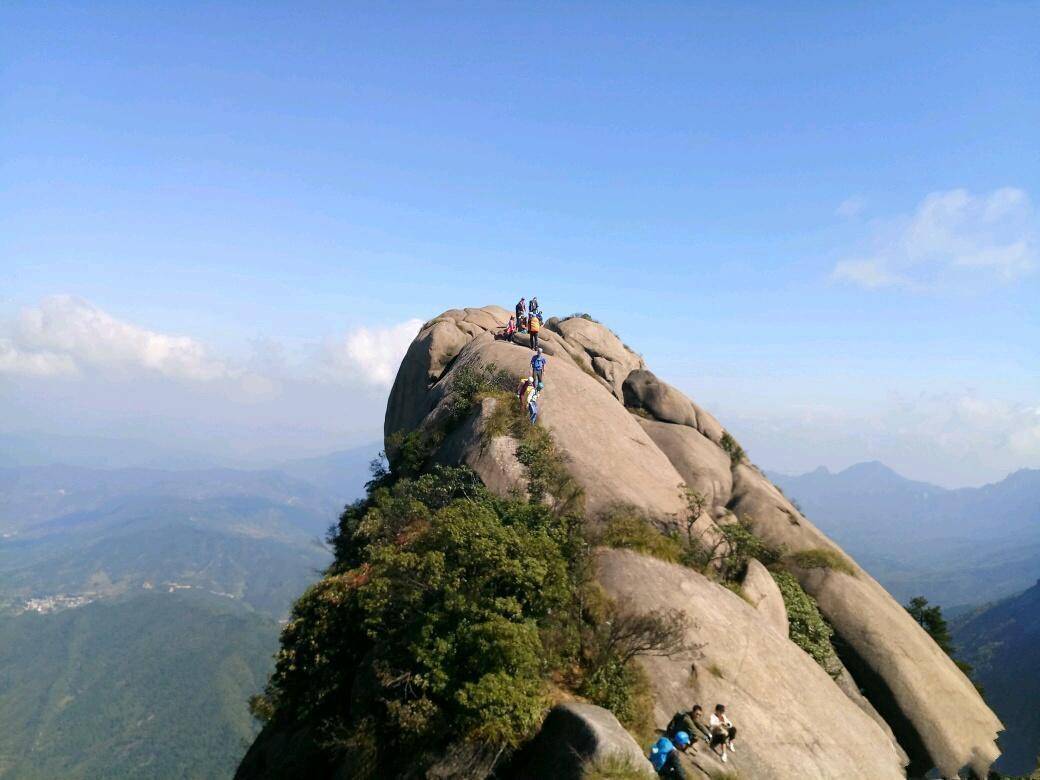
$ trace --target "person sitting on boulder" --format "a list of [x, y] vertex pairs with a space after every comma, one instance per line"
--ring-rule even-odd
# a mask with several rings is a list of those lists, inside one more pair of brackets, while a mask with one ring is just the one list
[[720, 755], [723, 762], [727, 762], [727, 747], [730, 751], [735, 752], [734, 742], [736, 734], [736, 729], [726, 715], [725, 705], [717, 704], [714, 711], [710, 717], [709, 723], [712, 733], [711, 747]]
[[694, 704], [689, 713], [691, 719], [695, 730], [691, 734], [698, 734], [704, 738], [706, 742], [710, 744], [712, 736], [711, 728], [704, 722], [703, 715], [703, 707], [699, 704]]
[[692, 736], [702, 736], [706, 742], [711, 743], [711, 731], [703, 721], [703, 708], [697, 703], [688, 711], [679, 711], [673, 716], [666, 729], [666, 734], [673, 739], [678, 732], [685, 731]]
[[542, 349], [538, 347], [535, 354], [531, 360], [532, 373], [536, 380], [540, 383], [543, 381], [543, 373], [547, 360], [543, 353]]
[[675, 780], [685, 780], [686, 774], [679, 760], [678, 753], [686, 751], [690, 744], [690, 735], [684, 731], [680, 731], [675, 734], [674, 740], [667, 737], [660, 737], [651, 748], [649, 758], [652, 765], [659, 777]]
[[541, 322], [536, 314], [530, 314], [528, 318], [528, 329], [530, 333], [530, 345], [532, 349], [537, 349], [538, 347], [539, 332], [541, 328]]
[[507, 324], [500, 335], [501, 338], [508, 341], [512, 339], [513, 335], [517, 332], [517, 324], [514, 316], [510, 316]]

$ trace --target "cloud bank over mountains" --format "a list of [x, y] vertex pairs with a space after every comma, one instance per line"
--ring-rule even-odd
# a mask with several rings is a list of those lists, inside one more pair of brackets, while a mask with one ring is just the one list
[[[162, 378], [188, 383], [240, 382], [245, 389], [259, 386], [258, 381], [329, 381], [348, 386], [389, 388], [405, 350], [422, 323], [418, 318], [384, 328], [359, 327], [325, 343], [317, 357], [292, 366], [285, 361], [268, 361], [258, 369], [256, 362], [249, 368], [217, 355], [205, 344], [190, 337], [158, 332], [116, 317], [89, 302], [66, 294], [47, 297], [38, 306], [25, 308], [0, 333], [0, 374], [41, 378], [54, 377], [70, 379], [101, 376], [111, 379]], [[258, 346], [268, 353], [285, 353], [280, 344], [268, 342]]]
[[252, 355], [225, 356], [195, 337], [159, 331], [122, 318], [76, 296], [56, 295], [23, 309], [0, 326], [0, 434], [120, 438], [155, 443], [157, 451], [174, 447], [234, 465], [260, 464], [292, 457], [323, 454], [336, 449], [375, 441], [380, 435], [386, 395], [402, 356], [422, 323], [417, 318], [384, 327], [356, 327], [308, 345], [290, 347], [276, 339], [259, 339], [244, 349]]
[[230, 377], [236, 373], [223, 361], [211, 356], [204, 345], [191, 338], [160, 333], [120, 320], [88, 302], [68, 295], [46, 297], [37, 307], [23, 309], [6, 336], [0, 339], [0, 372], [33, 376], [74, 376], [90, 370], [125, 375], [141, 372], [190, 381], [209, 381]]

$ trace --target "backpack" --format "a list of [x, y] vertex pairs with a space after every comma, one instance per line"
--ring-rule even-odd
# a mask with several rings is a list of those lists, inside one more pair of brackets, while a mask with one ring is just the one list
[[669, 735], [673, 735], [681, 731], [689, 731], [688, 724], [688, 715], [684, 712], [677, 712], [673, 717], [669, 723], [666, 730]]
[[666, 737], [661, 737], [651, 748], [649, 759], [655, 771], [659, 771], [664, 767], [668, 754], [675, 749], [673, 743]]

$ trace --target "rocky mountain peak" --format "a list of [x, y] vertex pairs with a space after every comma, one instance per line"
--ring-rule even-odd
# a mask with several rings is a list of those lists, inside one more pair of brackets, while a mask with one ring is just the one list
[[[585, 491], [590, 522], [619, 506], [630, 506], [666, 525], [685, 511], [680, 485], [707, 497], [706, 524], [719, 526], [742, 518], [767, 545], [787, 552], [788, 568], [834, 629], [842, 663], [830, 676], [778, 630], [775, 601], [762, 596], [754, 606], [691, 568], [659, 562], [636, 553], [604, 550], [599, 559], [601, 585], [614, 597], [681, 608], [688, 616], [703, 656], [692, 671], [658, 659], [647, 661], [660, 725], [692, 702], [728, 701], [745, 726], [739, 762], [748, 776], [759, 778], [821, 777], [903, 777], [907, 763], [912, 777], [936, 767], [947, 777], [969, 769], [982, 777], [998, 754], [995, 739], [1002, 726], [964, 675], [893, 598], [816, 527], [767, 478], [714, 416], [660, 378], [606, 326], [584, 317], [548, 320], [541, 333], [541, 345], [548, 358], [538, 424], [550, 430], [571, 474]], [[518, 379], [529, 374], [532, 353], [523, 334], [499, 338], [510, 313], [501, 307], [450, 310], [424, 324], [404, 358], [388, 402], [384, 428], [388, 437], [434, 425], [450, 406], [453, 381], [465, 367], [494, 366]], [[507, 435], [486, 433], [497, 401], [489, 399], [464, 425], [439, 444], [436, 461], [470, 466], [489, 487], [504, 494], [521, 487], [515, 444]]]

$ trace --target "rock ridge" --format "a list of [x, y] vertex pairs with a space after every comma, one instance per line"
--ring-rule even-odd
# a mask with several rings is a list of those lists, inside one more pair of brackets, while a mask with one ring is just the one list
[[[669, 708], [689, 705], [691, 695], [727, 697], [744, 718], [741, 760], [754, 769], [753, 777], [902, 777], [903, 749], [910, 757], [910, 775], [919, 777], [934, 766], [948, 778], [967, 768], [983, 777], [999, 753], [994, 742], [1002, 726], [960, 670], [891, 596], [815, 526], [755, 467], [715, 417], [652, 373], [642, 359], [605, 326], [585, 318], [550, 319], [541, 333], [541, 347], [549, 357], [539, 423], [550, 429], [574, 479], [585, 489], [589, 516], [596, 517], [619, 505], [630, 505], [665, 523], [685, 510], [678, 486], [687, 485], [709, 498], [709, 515], [722, 522], [741, 517], [768, 543], [798, 554], [793, 572], [835, 630], [845, 667], [837, 684], [788, 639], [767, 583], [755, 574], [758, 609], [692, 571], [621, 550], [602, 552], [600, 582], [612, 593], [646, 604], [671, 602], [673, 594], [712, 638], [705, 653], [738, 653], [757, 648], [729, 689], [709, 684], [701, 671], [691, 684], [688, 669], [673, 668], [659, 659], [648, 661], [661, 726], [670, 716]], [[431, 426], [444, 415], [452, 379], [462, 367], [493, 363], [517, 377], [527, 375], [531, 353], [520, 335], [509, 341], [496, 338], [511, 313], [499, 306], [448, 310], [424, 324], [407, 351], [389, 397], [383, 431], [387, 437]], [[438, 447], [437, 461], [470, 465], [491, 489], [504, 494], [521, 486], [514, 447], [507, 437], [492, 437], [488, 446], [482, 427], [495, 408], [492, 398]], [[784, 739], [786, 717], [802, 718], [806, 701], [832, 714]], [[744, 651], [726, 633], [747, 639]], [[781, 664], [766, 663], [765, 654], [786, 659]], [[788, 696], [769, 691], [769, 678]], [[799, 703], [794, 691], [814, 691]], [[715, 612], [729, 617], [717, 624]]]

